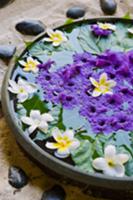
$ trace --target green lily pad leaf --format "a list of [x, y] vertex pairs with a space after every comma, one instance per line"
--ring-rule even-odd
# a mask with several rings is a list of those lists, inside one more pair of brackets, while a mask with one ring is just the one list
[[98, 139], [97, 137], [94, 143], [93, 142], [93, 147], [98, 155], [101, 157], [103, 156], [104, 152], [103, 153], [103, 148], [102, 144]]
[[95, 37], [91, 31], [89, 26], [84, 26], [86, 27], [81, 27], [81, 28], [78, 38], [80, 44], [83, 50], [89, 52], [93, 54], [99, 54], [101, 51], [97, 44], [97, 40], [98, 41], [97, 37]]
[[90, 172], [90, 173], [94, 172], [94, 170], [92, 166], [92, 153], [93, 155], [92, 148], [92, 144], [88, 141], [86, 139], [83, 143], [82, 141], [80, 147], [76, 150], [72, 152], [72, 158], [76, 165], [76, 167], [77, 167], [82, 170], [86, 172]]
[[42, 113], [44, 113], [49, 111], [46, 103], [41, 101], [39, 97], [37, 96], [36, 96], [32, 97], [32, 98], [28, 100], [23, 103], [22, 104], [25, 109], [26, 109], [27, 113], [28, 116], [30, 112], [32, 110], [38, 110]]
[[85, 124], [88, 123], [85, 118], [80, 115], [78, 109], [76, 108], [72, 110], [70, 110], [64, 109], [63, 112], [63, 119], [64, 123], [68, 129], [71, 128], [75, 130], [76, 129], [84, 130], [85, 128]]
[[42, 141], [48, 139], [50, 136], [50, 134], [46, 134], [39, 131], [38, 131], [36, 135], [33, 140], [35, 141], [38, 140]]
[[116, 144], [119, 146], [123, 145], [130, 146], [131, 144], [131, 139], [128, 132], [123, 130], [120, 130], [116, 132], [115, 136], [116, 140]]
[[48, 52], [52, 52], [52, 46], [50, 45], [44, 45], [44, 43], [42, 42], [40, 42], [34, 45], [33, 46], [33, 47], [29, 49], [29, 53], [33, 56], [35, 56], [38, 57], [36, 56], [47, 54]]
[[133, 160], [132, 160], [128, 162], [125, 166], [126, 175], [131, 177], [132, 175], [133, 177]]

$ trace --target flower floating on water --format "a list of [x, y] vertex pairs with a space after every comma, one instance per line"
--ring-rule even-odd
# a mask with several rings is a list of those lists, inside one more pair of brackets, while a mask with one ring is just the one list
[[91, 28], [95, 35], [100, 36], [107, 36], [113, 32], [111, 31], [115, 31], [116, 30], [116, 26], [109, 23], [99, 23], [92, 25]]
[[129, 28], [127, 29], [130, 34], [133, 34], [133, 28]]
[[28, 130], [29, 132], [30, 133], [31, 133], [37, 129], [38, 129], [43, 132], [46, 133], [47, 133], [48, 129], [48, 123], [53, 121], [54, 120], [51, 114], [49, 113], [45, 113], [41, 114], [39, 110], [31, 110], [30, 115], [29, 117], [25, 116], [22, 117], [21, 120], [24, 124], [26, 124], [30, 126]]
[[38, 70], [38, 65], [41, 63], [35, 59], [33, 59], [33, 58], [29, 56], [30, 57], [28, 57], [26, 62], [22, 60], [18, 62], [24, 67], [23, 70], [27, 72], [33, 71], [31, 72], [36, 73], [37, 73], [39, 69]]
[[62, 43], [67, 41], [67, 39], [65, 35], [63, 34], [64, 33], [58, 30], [52, 31], [54, 30], [49, 29], [48, 28], [47, 33], [49, 37], [50, 38], [44, 38], [43, 41], [50, 42], [54, 43], [53, 44], [54, 47], [55, 45], [55, 47], [60, 45]]
[[57, 149], [56, 153], [55, 151], [55, 156], [56, 156], [60, 158], [64, 158], [68, 157], [72, 150], [77, 149], [80, 145], [80, 143], [78, 139], [74, 138], [74, 134], [73, 130], [67, 130], [63, 133], [61, 133], [61, 132], [58, 128], [54, 128], [56, 129], [53, 129], [52, 134], [56, 142], [48, 142], [46, 143], [46, 147], [50, 149]]
[[116, 153], [116, 149], [114, 145], [109, 145], [105, 148], [104, 157], [100, 157], [95, 159], [94, 161], [93, 159], [93, 167], [97, 170], [102, 170], [104, 174], [111, 176], [122, 177], [125, 175], [125, 170], [124, 163], [126, 163], [129, 159], [129, 155], [127, 154], [123, 154], [125, 153], [118, 154]]
[[100, 76], [99, 82], [97, 82], [94, 78], [90, 77], [90, 80], [92, 84], [95, 88], [92, 94], [93, 97], [97, 97], [103, 94], [113, 94], [112, 89], [115, 85], [116, 87], [116, 82], [113, 80], [107, 80], [108, 78], [106, 73], [102, 73]]
[[17, 84], [15, 81], [11, 80], [9, 80], [9, 85], [8, 90], [12, 93], [17, 94], [17, 97], [19, 102], [23, 102], [29, 98], [29, 95], [37, 91], [37, 88], [35, 84], [31, 83], [28, 82], [21, 78], [19, 78]]

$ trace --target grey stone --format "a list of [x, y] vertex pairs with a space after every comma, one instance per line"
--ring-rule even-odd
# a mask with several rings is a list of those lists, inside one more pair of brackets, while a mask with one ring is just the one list
[[12, 166], [9, 170], [8, 177], [8, 181], [10, 185], [18, 189], [19, 189], [25, 186], [28, 182], [28, 178], [24, 171], [20, 168], [15, 166]]
[[16, 51], [16, 47], [13, 45], [0, 45], [0, 58], [3, 59], [11, 59], [15, 53]]
[[69, 8], [66, 14], [68, 18], [76, 19], [80, 18], [84, 16], [86, 11], [85, 10], [84, 8], [78, 7], [72, 7], [70, 8]]
[[22, 21], [16, 24], [15, 29], [16, 27], [16, 30], [25, 35], [37, 35], [43, 32], [44, 32], [45, 28], [44, 24], [40, 21], [38, 20], [25, 20], [27, 21]]
[[112, 15], [116, 12], [117, 6], [117, 4], [115, 0], [100, 0], [100, 2], [101, 8], [104, 13], [108, 15]]
[[50, 189], [43, 193], [43, 195], [41, 199], [42, 200], [65, 200], [66, 198], [66, 194], [64, 190], [61, 186], [57, 185], [54, 186]]

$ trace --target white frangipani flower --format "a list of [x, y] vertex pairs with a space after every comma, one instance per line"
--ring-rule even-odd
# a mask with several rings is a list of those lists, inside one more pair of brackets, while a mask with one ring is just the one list
[[105, 149], [104, 153], [104, 157], [100, 157], [95, 159], [94, 161], [93, 159], [93, 167], [97, 170], [102, 170], [104, 174], [111, 176], [119, 177], [123, 177], [125, 174], [125, 170], [124, 163], [126, 163], [129, 159], [129, 155], [124, 153], [118, 154], [116, 153], [116, 149], [114, 145], [108, 145]]
[[12, 93], [16, 94], [19, 102], [23, 102], [29, 98], [29, 95], [37, 91], [37, 88], [35, 84], [27, 82], [27, 81], [21, 78], [19, 78], [17, 83], [13, 80], [9, 80], [9, 85], [8, 90]]
[[47, 133], [48, 129], [48, 123], [53, 121], [54, 120], [51, 114], [49, 113], [45, 113], [41, 114], [39, 110], [31, 110], [30, 115], [29, 117], [25, 116], [21, 117], [21, 121], [25, 124], [29, 125], [30, 127], [28, 129], [29, 133], [30, 133], [34, 132], [37, 128], [38, 129], [43, 132], [46, 133]]
[[77, 149], [80, 145], [80, 143], [78, 139], [74, 138], [74, 134], [73, 130], [66, 130], [66, 131], [62, 133], [58, 128], [54, 128], [52, 132], [52, 135], [54, 139], [57, 142], [48, 142], [46, 143], [46, 147], [50, 149], [56, 149], [55, 156], [59, 157], [60, 158], [65, 158], [69, 156], [72, 150], [73, 150]]
[[41, 63], [36, 59], [35, 59], [30, 56], [26, 58], [28, 59], [26, 61], [22, 60], [18, 62], [23, 66], [23, 70], [26, 72], [30, 72], [30, 71], [34, 73], [37, 73], [39, 70], [38, 65]]
[[67, 39], [63, 32], [59, 30], [52, 31], [54, 30], [50, 29], [47, 29], [47, 33], [49, 37], [43, 39], [43, 41], [50, 42], [54, 43], [53, 44], [54, 47], [55, 45], [55, 47], [60, 45], [62, 43], [67, 41]]

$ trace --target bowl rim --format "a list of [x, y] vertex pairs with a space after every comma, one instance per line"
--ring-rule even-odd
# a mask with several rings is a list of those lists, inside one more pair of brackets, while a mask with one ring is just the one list
[[[14, 111], [10, 103], [10, 97], [7, 87], [8, 89], [8, 81], [10, 78], [12, 74], [15, 67], [15, 66], [14, 62], [11, 62], [11, 64], [8, 69], [5, 76], [2, 86], [2, 108], [6, 119], [8, 124], [16, 138], [16, 139], [22, 148], [32, 157], [38, 162], [42, 165], [48, 168], [58, 174], [64, 177], [68, 178], [81, 184], [85, 184], [95, 186], [102, 187], [110, 189], [122, 189], [129, 190], [133, 189], [133, 177], [123, 177], [121, 178], [108, 176], [106, 175], [95, 173], [94, 174], [84, 172], [69, 164], [62, 161], [50, 154], [43, 150], [36, 144], [25, 135], [17, 123], [17, 120], [15, 120], [16, 116]], [[83, 23], [88, 23], [90, 24], [96, 22], [118, 22], [129, 23], [133, 22], [133, 20], [131, 19], [127, 19], [115, 17], [99, 17], [101, 18], [96, 18], [88, 19], [77, 21], [67, 25], [60, 26], [53, 29], [61, 29], [69, 27], [75, 25], [79, 25]], [[46, 32], [44, 32], [37, 37], [35, 39], [31, 45], [42, 39], [45, 36]], [[26, 47], [19, 56], [19, 58], [27, 51]]]

